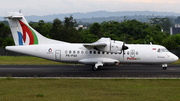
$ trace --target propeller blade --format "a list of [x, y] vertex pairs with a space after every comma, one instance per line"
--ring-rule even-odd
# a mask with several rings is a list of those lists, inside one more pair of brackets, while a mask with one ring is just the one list
[[125, 56], [124, 51], [128, 49], [127, 45], [126, 47], [124, 42], [122, 47], [123, 55], [123, 61], [124, 59], [124, 54]]
[[124, 59], [124, 48], [125, 44], [124, 42], [122, 47], [123, 55], [123, 61]]

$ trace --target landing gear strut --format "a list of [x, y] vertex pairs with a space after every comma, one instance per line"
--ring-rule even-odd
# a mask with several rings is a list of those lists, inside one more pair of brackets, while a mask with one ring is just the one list
[[103, 65], [102, 61], [98, 61], [92, 68], [93, 71], [96, 71], [100, 66], [104, 66]]
[[166, 70], [168, 66], [166, 65], [168, 64], [162, 64], [163, 71], [164, 70]]
[[94, 71], [98, 70], [98, 65], [96, 68], [95, 64], [92, 68], [93, 72]]

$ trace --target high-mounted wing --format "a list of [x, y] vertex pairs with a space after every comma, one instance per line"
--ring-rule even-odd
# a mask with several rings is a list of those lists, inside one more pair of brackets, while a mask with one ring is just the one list
[[109, 38], [102, 38], [98, 40], [98, 41], [91, 44], [84, 44], [83, 46], [87, 48], [88, 49], [94, 49], [107, 52], [116, 53], [121, 53], [123, 49], [124, 50], [125, 50], [124, 45], [125, 47], [124, 42], [120, 41], [116, 41], [112, 40]]
[[91, 44], [84, 44], [83, 46], [87, 48], [88, 49], [92, 49], [98, 47], [104, 47], [108, 45], [105, 43], [93, 43]]

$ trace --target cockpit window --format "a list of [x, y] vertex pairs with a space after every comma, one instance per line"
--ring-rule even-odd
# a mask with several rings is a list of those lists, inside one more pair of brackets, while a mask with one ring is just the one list
[[156, 51], [159, 52], [170, 52], [165, 48], [160, 48]]

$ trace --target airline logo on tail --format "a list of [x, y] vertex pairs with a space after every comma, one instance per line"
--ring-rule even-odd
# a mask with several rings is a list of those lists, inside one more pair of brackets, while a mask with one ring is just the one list
[[19, 19], [20, 26], [21, 24], [22, 32], [22, 33], [18, 31], [17, 31], [19, 39], [18, 42], [19, 40], [19, 45], [29, 44], [28, 45], [38, 44], [38, 39], [34, 31], [29, 27], [21, 21]]

